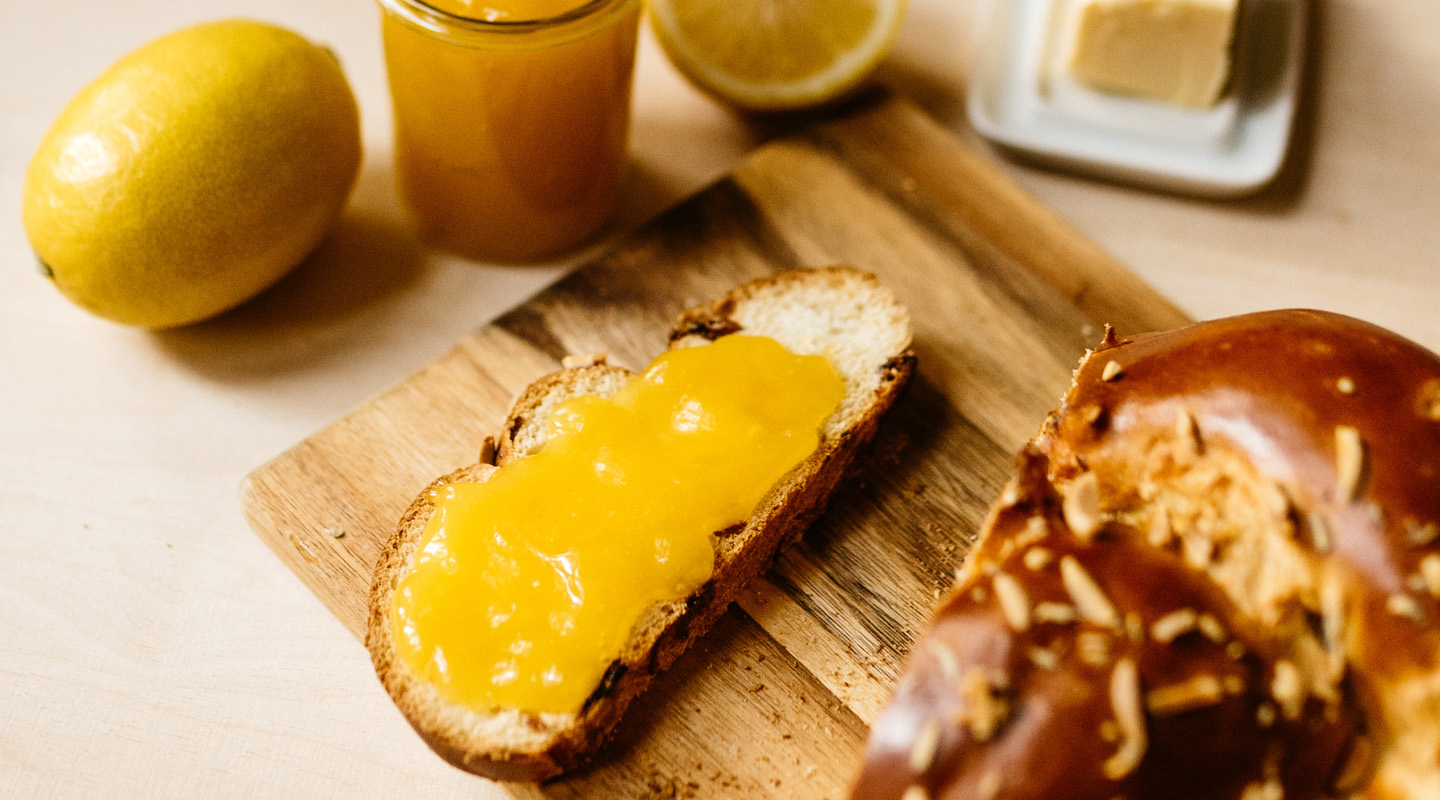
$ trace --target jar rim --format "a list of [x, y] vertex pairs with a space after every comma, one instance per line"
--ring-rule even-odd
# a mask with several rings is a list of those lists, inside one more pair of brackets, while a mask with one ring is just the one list
[[436, 8], [424, 0], [376, 0], [384, 9], [399, 16], [409, 23], [435, 33], [463, 31], [481, 34], [525, 34], [549, 30], [592, 17], [601, 12], [616, 7], [627, 6], [637, 0], [590, 0], [560, 14], [532, 19], [491, 21], [462, 16]]

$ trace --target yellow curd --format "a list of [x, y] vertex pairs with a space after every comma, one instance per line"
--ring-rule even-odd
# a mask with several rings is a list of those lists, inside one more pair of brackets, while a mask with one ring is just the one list
[[425, 0], [426, 4], [438, 10], [469, 19], [496, 22], [528, 21], [548, 18], [572, 11], [585, 4], [589, 0]]
[[417, 547], [414, 568], [398, 585], [390, 614], [399, 653], [412, 669], [434, 684], [447, 700], [481, 710], [516, 708], [534, 712], [577, 712], [594, 691], [644, 612], [658, 603], [685, 599], [711, 578], [714, 561], [712, 534], [747, 519], [774, 484], [816, 449], [820, 427], [844, 395], [842, 380], [824, 357], [794, 355], [769, 338], [731, 335], [708, 345], [667, 351], [613, 398], [583, 397], [564, 402], [550, 415], [546, 447], [501, 468], [485, 482], [450, 484], [432, 493], [436, 509]]
[[641, 4], [638, 0], [441, 0], [381, 0], [382, 32], [394, 114], [396, 184], [402, 199], [428, 241], [463, 255], [494, 261], [535, 261], [572, 250], [595, 236], [614, 212], [625, 159], [635, 47]]

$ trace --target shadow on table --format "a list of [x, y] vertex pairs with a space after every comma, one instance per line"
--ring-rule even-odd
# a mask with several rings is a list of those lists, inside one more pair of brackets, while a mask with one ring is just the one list
[[671, 202], [673, 191], [654, 170], [634, 160], [628, 165], [620, 203], [609, 235], [586, 249], [562, 259], [535, 265], [496, 265], [472, 261], [429, 249], [406, 223], [393, 192], [393, 167], [387, 153], [369, 157], [346, 211], [318, 247], [290, 274], [243, 305], [202, 323], [153, 334], [157, 347], [195, 372], [218, 381], [237, 383], [268, 381], [283, 373], [315, 371], [332, 364], [368, 358], [418, 364], [508, 309], [527, 289], [534, 290], [576, 265], [592, 259]]
[[162, 351], [199, 373], [216, 380], [238, 382], [264, 379], [338, 359], [358, 357], [375, 344], [358, 323], [368, 308], [391, 296], [417, 279], [424, 266], [423, 254], [408, 233], [381, 219], [351, 212], [342, 217], [313, 254], [278, 283], [236, 309], [199, 324], [154, 333], [154, 341]]
[[1315, 133], [1321, 99], [1320, 89], [1328, 57], [1328, 25], [1330, 17], [1329, 0], [1311, 0], [1306, 37], [1305, 63], [1298, 89], [1297, 105], [1289, 144], [1277, 175], [1268, 185], [1254, 195], [1229, 202], [1239, 208], [1260, 214], [1281, 215], [1289, 212], [1302, 201], [1308, 187], [1315, 143]]

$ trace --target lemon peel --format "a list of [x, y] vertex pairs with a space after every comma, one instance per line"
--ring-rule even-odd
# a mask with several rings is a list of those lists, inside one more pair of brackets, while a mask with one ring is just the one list
[[161, 37], [126, 55], [74, 97], [52, 125], [26, 170], [21, 213], [31, 246], [62, 295], [93, 313], [126, 324], [160, 329], [199, 321], [243, 302], [285, 275], [315, 247], [343, 208], [358, 174], [361, 155], [358, 108], [334, 54], [287, 30], [261, 22], [230, 20], [197, 25]]

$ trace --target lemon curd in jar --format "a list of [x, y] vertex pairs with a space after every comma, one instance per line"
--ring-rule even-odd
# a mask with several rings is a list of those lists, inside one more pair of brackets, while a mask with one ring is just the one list
[[482, 483], [453, 483], [433, 491], [435, 510], [417, 545], [413, 569], [398, 583], [389, 618], [400, 657], [450, 701], [479, 710], [519, 709], [534, 712], [580, 712], [644, 613], [658, 603], [683, 600], [710, 579], [714, 564], [713, 534], [748, 519], [774, 484], [816, 450], [822, 426], [844, 394], [842, 380], [823, 356], [793, 354], [772, 339], [731, 334], [709, 345], [667, 351], [612, 398], [588, 396], [565, 401], [550, 414], [544, 448], [501, 467]]
[[396, 181], [399, 194], [427, 240], [447, 250], [489, 261], [534, 261], [565, 253], [591, 240], [613, 213], [625, 158], [639, 0], [382, 0], [382, 30], [394, 112]]

